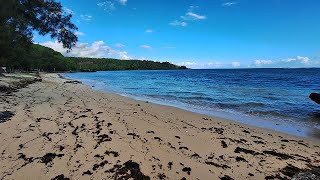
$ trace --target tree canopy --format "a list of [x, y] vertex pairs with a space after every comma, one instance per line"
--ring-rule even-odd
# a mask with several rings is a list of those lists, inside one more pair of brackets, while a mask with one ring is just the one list
[[122, 60], [107, 58], [91, 58], [69, 57], [64, 57], [61, 53], [57, 52], [50, 48], [35, 44], [30, 46], [28, 54], [24, 56], [23, 60], [15, 60], [14, 68], [19, 69], [23, 71], [28, 71], [37, 70], [50, 72], [57, 71], [98, 71], [121, 70], [155, 70], [182, 69], [184, 68], [167, 62], [158, 62], [143, 60]]
[[78, 39], [74, 32], [78, 29], [71, 21], [72, 15], [65, 13], [61, 4], [52, 0], [0, 0], [1, 4], [0, 9], [0, 57], [0, 61], [12, 61], [20, 58], [28, 52], [29, 48], [32, 44], [33, 32], [37, 32], [41, 35], [50, 35], [51, 38], [55, 38], [58, 42], [62, 43], [65, 48], [71, 49]]

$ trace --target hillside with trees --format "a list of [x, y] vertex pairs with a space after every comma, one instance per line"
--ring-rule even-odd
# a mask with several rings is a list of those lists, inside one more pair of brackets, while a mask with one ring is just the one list
[[27, 50], [27, 53], [20, 57], [14, 60], [6, 61], [2, 58], [0, 61], [0, 65], [8, 68], [9, 69], [14, 69], [24, 71], [45, 71], [49, 72], [60, 71], [99, 71], [122, 70], [162, 70], [177, 69], [181, 69], [182, 67], [172, 64], [168, 62], [158, 62], [142, 60], [123, 60], [107, 58], [91, 58], [69, 57], [65, 57], [60, 53], [53, 50], [53, 49], [36, 44], [32, 44]]

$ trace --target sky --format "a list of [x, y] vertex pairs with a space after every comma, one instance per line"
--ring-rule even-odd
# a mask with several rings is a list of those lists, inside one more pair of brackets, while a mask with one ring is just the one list
[[250, 68], [273, 67], [293, 68], [298, 67], [320, 67], [320, 0], [315, 0], [60, 0], [65, 13], [73, 15], [72, 22], [77, 25], [79, 29], [76, 33], [80, 40], [69, 54], [55, 39], [51, 39], [47, 36], [43, 37], [35, 34], [34, 42], [54, 49], [62, 53], [66, 56], [89, 57], [109, 57], [123, 59], [145, 59], [159, 61], [167, 61], [192, 68]]

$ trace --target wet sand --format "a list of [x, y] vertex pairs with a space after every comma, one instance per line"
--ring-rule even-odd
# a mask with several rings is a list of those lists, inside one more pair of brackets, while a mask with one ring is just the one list
[[10, 120], [0, 123], [0, 179], [9, 179], [125, 179], [129, 178], [138, 179], [243, 179], [289, 179], [297, 173], [320, 166], [320, 141], [316, 139], [296, 137], [266, 129], [253, 127], [228, 120], [194, 113], [172, 107], [164, 106], [136, 100], [109, 93], [98, 92], [80, 83], [60, 78], [57, 74], [44, 74], [41, 82], [36, 82], [15, 92], [1, 94], [0, 112], [11, 112]]

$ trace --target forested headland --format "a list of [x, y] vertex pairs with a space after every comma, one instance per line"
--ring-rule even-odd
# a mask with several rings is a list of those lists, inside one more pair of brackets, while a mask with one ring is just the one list
[[37, 44], [33, 44], [27, 49], [26, 49], [24, 53], [16, 54], [14, 58], [10, 58], [6, 59], [4, 58], [0, 59], [0, 65], [6, 67], [9, 71], [9, 69], [13, 69], [23, 71], [44, 71], [48, 72], [63, 71], [100, 71], [123, 70], [159, 70], [180, 69], [184, 69], [185, 67], [178, 66], [167, 62], [158, 62], [143, 60], [123, 60], [108, 58], [96, 58], [64, 57], [61, 53], [57, 52], [50, 48], [42, 46]]

